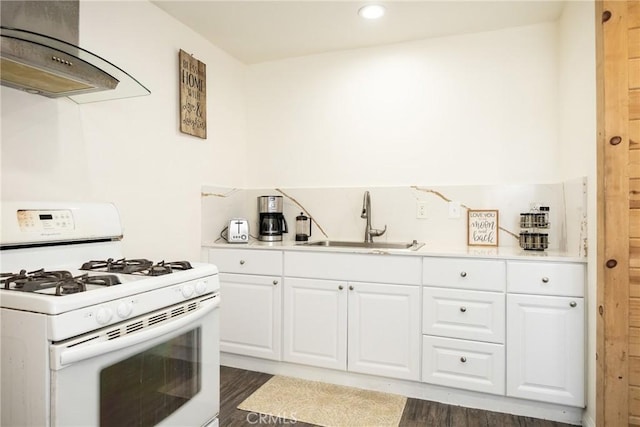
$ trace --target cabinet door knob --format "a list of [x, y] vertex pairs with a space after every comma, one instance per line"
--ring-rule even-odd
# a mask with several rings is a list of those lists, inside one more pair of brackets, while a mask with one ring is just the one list
[[460, 276], [464, 278], [465, 277], [467, 276], [467, 273], [464, 271], [463, 270], [460, 274]]
[[575, 301], [571, 301], [569, 305], [573, 308], [577, 306], [577, 303]]
[[273, 280], [273, 285], [277, 285], [278, 284], [278, 280]]
[[460, 311], [464, 313], [467, 310], [466, 307], [462, 306], [460, 307]]
[[339, 285], [338, 288], [339, 290], [343, 290], [344, 286], [343, 288], [343, 285]]
[[543, 283], [547, 283], [549, 282], [549, 278], [547, 277], [543, 277], [542, 280]]
[[240, 265], [244, 265], [245, 264], [245, 260], [241, 260], [239, 261]]
[[354, 288], [351, 284], [349, 287], [349, 290], [354, 290]]
[[462, 356], [460, 359], [460, 360], [462, 363], [466, 363], [467, 360], [466, 357]]

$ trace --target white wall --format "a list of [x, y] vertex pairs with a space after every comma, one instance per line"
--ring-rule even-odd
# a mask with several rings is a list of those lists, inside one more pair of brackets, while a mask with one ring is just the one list
[[[2, 200], [42, 200], [113, 201], [119, 208], [125, 228], [125, 255], [129, 257], [146, 257], [154, 259], [199, 259], [201, 212], [200, 191], [202, 182], [214, 182], [231, 186], [243, 185], [246, 171], [242, 162], [229, 163], [225, 160], [245, 151], [245, 110], [244, 75], [246, 67], [146, 1], [87, 1], [80, 4], [80, 40], [82, 46], [113, 62], [136, 78], [152, 91], [151, 96], [78, 105], [66, 98], [55, 100], [1, 87], [2, 123], [2, 195]], [[202, 140], [179, 132], [178, 86], [178, 49], [185, 50], [207, 65], [207, 111], [208, 139]]]
[[595, 426], [596, 330], [596, 304], [597, 300], [596, 263], [596, 244], [597, 240], [596, 219], [597, 205], [596, 134], [596, 91], [595, 6], [593, 1], [567, 2], [559, 24], [560, 44], [559, 90], [561, 95], [560, 126], [560, 171], [565, 175], [561, 178], [567, 179], [578, 176], [587, 176], [587, 197], [588, 239], [590, 243], [588, 253], [588, 284], [587, 329], [588, 333], [587, 354], [587, 407], [583, 425]]
[[595, 172], [596, 138], [596, 85], [595, 6], [593, 1], [571, 1], [566, 3], [559, 25], [559, 55], [558, 90], [560, 95], [559, 132], [560, 178], [565, 179], [588, 175]]
[[250, 66], [248, 74], [248, 101], [249, 187], [304, 187], [483, 184], [558, 182], [558, 82], [557, 27], [555, 23], [538, 25], [289, 59]]

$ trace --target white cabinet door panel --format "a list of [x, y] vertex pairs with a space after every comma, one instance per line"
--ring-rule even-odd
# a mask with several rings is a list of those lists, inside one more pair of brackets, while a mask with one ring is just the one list
[[420, 286], [390, 285], [350, 282], [349, 286], [348, 307], [349, 338], [348, 343], [348, 371], [412, 380], [419, 380], [420, 348]]
[[507, 395], [516, 397], [581, 407], [585, 404], [584, 391], [585, 366], [584, 359], [584, 300], [580, 298], [522, 295], [507, 295]]
[[423, 327], [422, 332], [426, 334], [448, 337], [500, 343], [504, 343], [505, 319], [505, 294], [495, 292], [482, 292], [453, 289], [423, 287]]
[[280, 360], [281, 356], [281, 288], [280, 277], [227, 274], [220, 273], [221, 293], [220, 318], [220, 351], [276, 360]]
[[283, 357], [286, 361], [342, 370], [346, 370], [347, 322], [346, 318], [347, 308], [347, 287], [346, 283], [322, 280], [285, 278], [284, 289], [284, 331], [283, 335], [284, 347]]

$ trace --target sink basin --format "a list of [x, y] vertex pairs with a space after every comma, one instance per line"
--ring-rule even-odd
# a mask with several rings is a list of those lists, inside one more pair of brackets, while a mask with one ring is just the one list
[[418, 243], [416, 240], [411, 243], [399, 243], [377, 242], [368, 243], [361, 241], [339, 241], [325, 240], [323, 241], [308, 242], [301, 245], [305, 246], [324, 247], [353, 248], [376, 249], [402, 249], [415, 251], [424, 245], [424, 243]]

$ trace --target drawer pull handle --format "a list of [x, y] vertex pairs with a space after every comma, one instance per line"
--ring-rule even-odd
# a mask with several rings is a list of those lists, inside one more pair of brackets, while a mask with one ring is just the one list
[[577, 306], [577, 303], [575, 301], [571, 301], [569, 305], [573, 308]]
[[273, 285], [277, 285], [278, 284], [278, 280], [273, 280]]
[[460, 307], [460, 311], [464, 313], [467, 310], [466, 307], [462, 306]]
[[464, 278], [465, 277], [467, 276], [467, 273], [464, 271], [463, 270], [460, 274], [460, 276]]
[[547, 277], [543, 277], [542, 280], [543, 283], [547, 283], [549, 282], [549, 278]]
[[466, 357], [462, 356], [460, 359], [460, 360], [462, 363], [466, 363], [467, 360]]
[[343, 285], [339, 285], [338, 288], [339, 290], [343, 290], [344, 286], [343, 288]]
[[349, 287], [349, 290], [354, 290], [354, 288], [351, 284]]
[[239, 261], [240, 265], [244, 265], [245, 264], [245, 260], [241, 260]]

